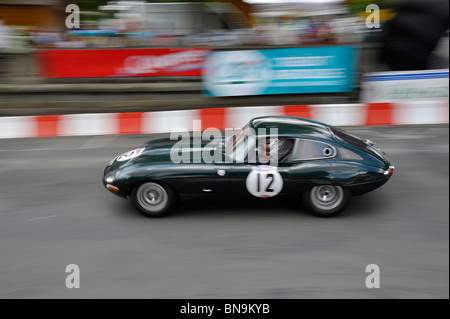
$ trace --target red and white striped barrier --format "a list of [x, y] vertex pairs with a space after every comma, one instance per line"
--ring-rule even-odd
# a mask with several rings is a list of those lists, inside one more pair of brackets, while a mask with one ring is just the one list
[[364, 104], [339, 104], [242, 107], [152, 112], [118, 113], [34, 116], [14, 117], [0, 117], [0, 138], [19, 138], [65, 136], [93, 135], [158, 133], [169, 132], [177, 128], [192, 129], [194, 120], [201, 120], [202, 130], [213, 127], [219, 129], [243, 127], [251, 118], [259, 116], [274, 115], [283, 115], [307, 118], [337, 126], [393, 125], [449, 123], [449, 105], [448, 101], [440, 101]]

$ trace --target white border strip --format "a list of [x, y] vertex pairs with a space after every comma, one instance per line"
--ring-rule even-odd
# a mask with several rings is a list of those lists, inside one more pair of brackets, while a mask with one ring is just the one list
[[11, 138], [22, 138], [33, 137], [37, 135], [37, 124], [34, 116], [26, 116], [22, 117], [0, 117], [0, 138], [4, 139]]

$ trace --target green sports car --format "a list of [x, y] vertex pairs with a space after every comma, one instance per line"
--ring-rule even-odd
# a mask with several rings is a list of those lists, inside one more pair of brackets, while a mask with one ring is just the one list
[[220, 131], [214, 130], [199, 132], [173, 132], [169, 138], [151, 140], [113, 159], [104, 170], [103, 183], [108, 190], [119, 196], [130, 199], [134, 207], [143, 215], [149, 217], [157, 217], [166, 214], [175, 203], [186, 198], [202, 196], [214, 196], [228, 198], [232, 195], [265, 198], [271, 198], [277, 196], [289, 196], [300, 199], [316, 216], [329, 217], [339, 214], [346, 206], [351, 197], [366, 193], [380, 187], [390, 179], [394, 170], [384, 153], [373, 146], [373, 142], [361, 139], [342, 130], [319, 122], [301, 118], [281, 116], [255, 117], [241, 129]]

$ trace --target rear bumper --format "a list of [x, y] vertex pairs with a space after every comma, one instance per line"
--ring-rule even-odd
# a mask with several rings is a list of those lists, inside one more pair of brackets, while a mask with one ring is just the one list
[[353, 196], [356, 196], [364, 194], [374, 190], [380, 187], [386, 183], [390, 178], [393, 174], [388, 175], [384, 175], [387, 176], [377, 181], [353, 185], [346, 187], [352, 192]]

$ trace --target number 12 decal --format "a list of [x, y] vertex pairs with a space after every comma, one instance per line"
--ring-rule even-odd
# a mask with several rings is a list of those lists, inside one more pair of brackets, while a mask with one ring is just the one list
[[247, 190], [254, 196], [264, 198], [276, 196], [283, 188], [283, 181], [281, 176], [276, 167], [268, 166], [258, 166], [254, 167], [247, 177], [246, 184]]
[[[270, 183], [267, 186], [265, 190], [265, 192], [272, 193], [270, 192], [274, 192], [275, 191], [271, 188], [270, 188], [273, 183], [274, 179], [274, 175], [271, 173], [268, 174], [264, 176], [266, 177], [264, 178], [271, 179]], [[257, 191], [258, 193], [262, 191], [260, 189], [262, 174], [258, 174], [257, 179]]]

